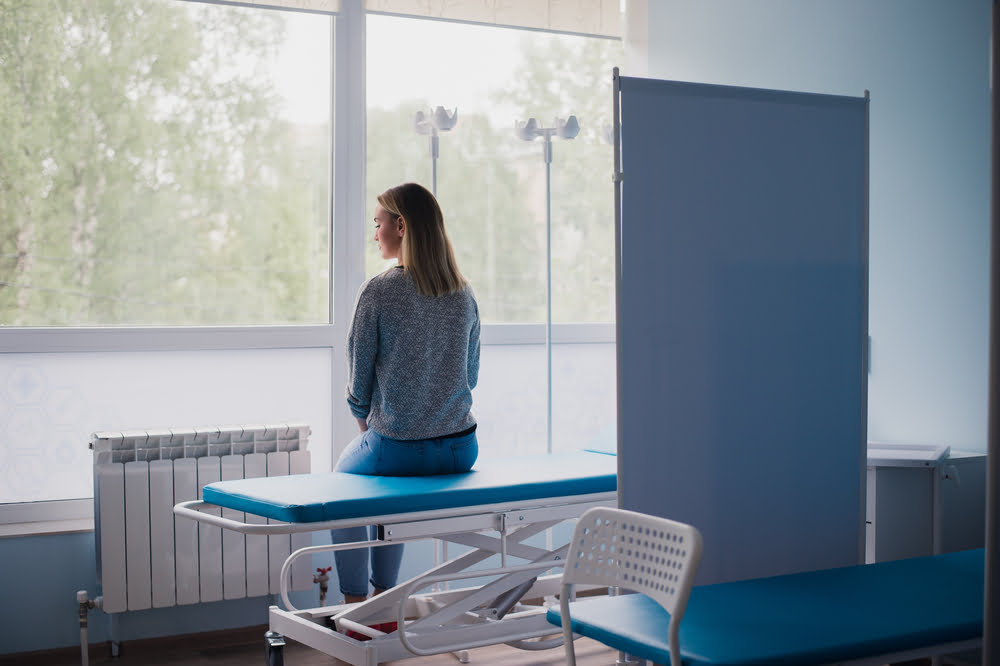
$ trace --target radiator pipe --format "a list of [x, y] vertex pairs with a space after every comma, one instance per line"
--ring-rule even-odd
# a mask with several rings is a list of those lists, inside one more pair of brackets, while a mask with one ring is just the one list
[[95, 608], [101, 609], [103, 605], [103, 598], [99, 596], [95, 600], [90, 600], [86, 590], [79, 590], [76, 594], [77, 599], [80, 631], [81, 651], [81, 662], [82, 666], [88, 666], [89, 662], [88, 629], [88, 610]]

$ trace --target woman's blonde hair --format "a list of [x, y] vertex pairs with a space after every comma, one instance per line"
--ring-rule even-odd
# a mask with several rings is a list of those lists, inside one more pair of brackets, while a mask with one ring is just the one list
[[406, 183], [387, 190], [377, 197], [377, 202], [393, 216], [401, 216], [404, 221], [404, 233], [401, 244], [400, 265], [411, 275], [418, 290], [425, 295], [435, 297], [459, 291], [467, 285], [467, 281], [458, 268], [453, 249], [444, 226], [443, 214], [433, 194], [421, 185], [414, 183]]

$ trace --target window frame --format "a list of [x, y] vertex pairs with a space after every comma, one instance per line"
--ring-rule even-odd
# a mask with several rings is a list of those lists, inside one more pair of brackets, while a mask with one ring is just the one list
[[[336, 316], [336, 308], [352, 302], [354, 293], [363, 280], [364, 229], [351, 229], [362, 225], [334, 225], [336, 219], [364, 219], [364, 178], [350, 165], [364, 159], [364, 77], [349, 76], [351, 69], [364, 71], [363, 12], [358, 0], [344, 0], [339, 13], [317, 12], [332, 17], [332, 124], [330, 191], [332, 202], [328, 223], [331, 240], [328, 261], [329, 277], [328, 323], [311, 325], [231, 326], [193, 327], [0, 327], [0, 353], [121, 352], [325, 348], [335, 351], [347, 334], [344, 318]], [[93, 498], [80, 498], [34, 502], [0, 504], [0, 537], [93, 531]], [[346, 384], [346, 364], [342, 354], [332, 353], [331, 383], [333, 387]], [[335, 439], [343, 439], [348, 423], [331, 415], [331, 433]], [[355, 131], [360, 122], [362, 132]]]
[[[365, 246], [368, 228], [363, 224], [335, 224], [335, 220], [364, 220], [365, 210], [366, 111], [365, 78], [365, 22], [367, 13], [361, 0], [341, 0], [339, 13], [322, 13], [332, 16], [332, 113], [333, 117], [330, 186], [329, 323], [315, 325], [131, 327], [0, 327], [0, 354], [35, 353], [116, 352], [328, 348], [335, 352], [346, 338], [350, 308], [365, 277]], [[0, 504], [0, 538], [40, 534], [93, 531], [93, 498], [83, 498]], [[510, 324], [485, 322], [482, 327], [482, 345], [546, 344], [546, 323]], [[615, 342], [614, 322], [551, 324], [551, 344]], [[338, 395], [348, 379], [344, 354], [331, 353], [331, 395]], [[353, 435], [354, 423], [349, 419], [331, 414], [331, 433], [335, 442], [348, 442]]]

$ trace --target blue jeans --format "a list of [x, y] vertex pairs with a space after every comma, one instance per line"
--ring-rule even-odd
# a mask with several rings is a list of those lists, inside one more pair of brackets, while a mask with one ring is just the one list
[[[370, 429], [355, 438], [342, 453], [335, 467], [335, 471], [366, 475], [389, 476], [423, 476], [466, 472], [471, 469], [478, 455], [478, 443], [475, 432], [457, 437], [446, 437], [422, 440], [397, 440], [382, 436]], [[360, 548], [334, 552], [341, 593], [356, 596], [367, 596], [369, 582], [377, 589], [385, 590], [395, 586], [403, 555], [403, 543], [369, 548]], [[376, 539], [375, 525], [331, 530], [332, 541], [336, 544]], [[371, 564], [371, 577], [369, 581], [369, 557]]]

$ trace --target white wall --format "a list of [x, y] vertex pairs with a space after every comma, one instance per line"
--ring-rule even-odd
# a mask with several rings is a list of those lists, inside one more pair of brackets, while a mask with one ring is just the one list
[[870, 328], [872, 351], [869, 390], [869, 439], [882, 441], [941, 442], [958, 449], [986, 451], [987, 391], [989, 191], [989, 77], [990, 1], [986, 0], [653, 0], [648, 3], [648, 73], [650, 77], [858, 96], [870, 89]]

